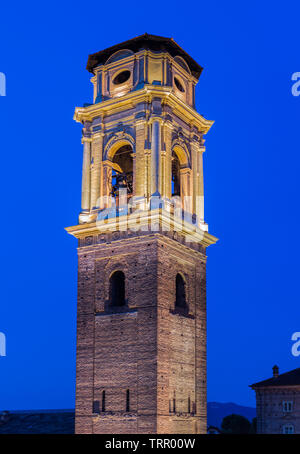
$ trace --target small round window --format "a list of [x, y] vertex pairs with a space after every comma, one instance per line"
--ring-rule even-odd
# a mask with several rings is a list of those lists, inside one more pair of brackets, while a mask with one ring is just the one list
[[174, 77], [174, 82], [176, 86], [179, 91], [183, 92], [185, 91], [183, 86], [179, 80], [178, 78]]
[[119, 85], [125, 83], [130, 77], [130, 71], [126, 70], [120, 73], [113, 79], [113, 83], [116, 85]]

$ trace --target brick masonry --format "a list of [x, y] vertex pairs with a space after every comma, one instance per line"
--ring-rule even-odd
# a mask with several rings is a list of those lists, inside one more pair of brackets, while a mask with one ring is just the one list
[[[285, 425], [292, 425], [295, 434], [300, 434], [300, 386], [265, 388], [263, 388], [256, 391], [257, 430], [257, 433], [264, 434], [283, 434]], [[284, 411], [283, 402], [287, 402], [287, 401], [292, 403], [292, 407], [291, 411], [287, 412]]]
[[[76, 433], [206, 433], [206, 257], [204, 248], [188, 246], [163, 233], [134, 233], [124, 232], [122, 236], [110, 234], [81, 240], [78, 250], [78, 309], [76, 405]], [[109, 278], [116, 269], [125, 273], [125, 290], [126, 306], [113, 309], [109, 305]], [[178, 272], [185, 278], [187, 300], [189, 307], [188, 315], [175, 312], [175, 280]], [[130, 411], [126, 412], [126, 390], [130, 390]], [[100, 413], [93, 413], [93, 401], [100, 401]], [[102, 394], [105, 390], [105, 412], [101, 411]]]

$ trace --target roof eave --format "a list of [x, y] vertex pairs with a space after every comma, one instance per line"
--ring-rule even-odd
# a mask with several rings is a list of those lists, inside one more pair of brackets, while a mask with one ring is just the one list
[[171, 45], [174, 49], [178, 49], [188, 61], [189, 66], [193, 65], [193, 69], [190, 68], [193, 75], [194, 75], [198, 80], [203, 70], [203, 69], [187, 52], [179, 46], [173, 38], [169, 38], [163, 37], [156, 35], [151, 35], [146, 33], [126, 41], [114, 45], [93, 54], [89, 54], [86, 69], [93, 74], [94, 73], [94, 69], [99, 63], [100, 59], [102, 55], [111, 54], [122, 48], [128, 47], [135, 42], [141, 40], [166, 42], [171, 48]]

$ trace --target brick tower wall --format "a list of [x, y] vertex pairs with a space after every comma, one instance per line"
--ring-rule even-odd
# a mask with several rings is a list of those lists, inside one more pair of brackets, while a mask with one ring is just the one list
[[[158, 240], [158, 304], [159, 308], [158, 325], [158, 433], [206, 433], [206, 292], [206, 256], [174, 241], [163, 237]], [[177, 272], [184, 277], [186, 284], [186, 296], [189, 307], [188, 315], [177, 314], [175, 309], [176, 279]], [[175, 413], [174, 410], [174, 398], [175, 400]]]
[[[206, 362], [205, 255], [161, 234], [150, 234], [132, 235], [126, 232], [119, 233], [117, 238], [110, 234], [81, 240], [79, 244], [77, 363], [76, 398], [76, 433], [197, 433], [206, 431]], [[122, 270], [126, 276], [125, 293], [127, 308], [109, 309], [109, 278], [115, 270]], [[175, 281], [178, 271], [184, 276], [190, 311], [188, 316], [174, 313], [175, 294]], [[130, 411], [126, 413], [126, 392], [130, 389]], [[101, 412], [102, 395], [105, 390], [105, 412]], [[99, 402], [100, 413], [93, 412], [95, 400]], [[171, 408], [175, 392], [176, 412]], [[188, 413], [188, 397], [192, 412]]]

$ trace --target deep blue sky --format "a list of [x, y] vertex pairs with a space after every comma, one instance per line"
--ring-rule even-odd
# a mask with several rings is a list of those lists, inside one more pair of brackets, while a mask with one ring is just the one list
[[212, 233], [221, 240], [208, 250], [207, 302], [208, 310], [208, 400], [254, 405], [254, 395], [247, 385], [269, 376], [274, 362], [283, 370], [300, 367], [300, 359], [291, 355], [291, 334], [300, 330], [299, 303], [299, 241], [297, 235], [300, 225], [299, 200], [300, 148], [299, 143], [300, 99], [291, 95], [291, 74], [300, 70], [299, 47], [299, 2], [250, 1], [246, 2], [120, 2], [116, 0], [112, 2], [7, 2], [1, 6], [0, 49], [0, 70], [7, 76], [7, 97], [0, 97], [2, 222], [1, 227], [1, 285], [0, 330], [7, 336], [7, 357], [0, 357], [0, 409], [68, 408], [74, 406], [76, 294], [76, 241], [64, 231], [64, 227], [76, 224], [80, 206], [81, 155], [81, 127], [72, 120], [74, 107], [92, 100], [92, 87], [85, 67], [88, 54], [146, 32], [173, 38], [204, 67], [196, 92], [198, 112], [216, 122], [207, 136], [205, 162], [206, 218]]

